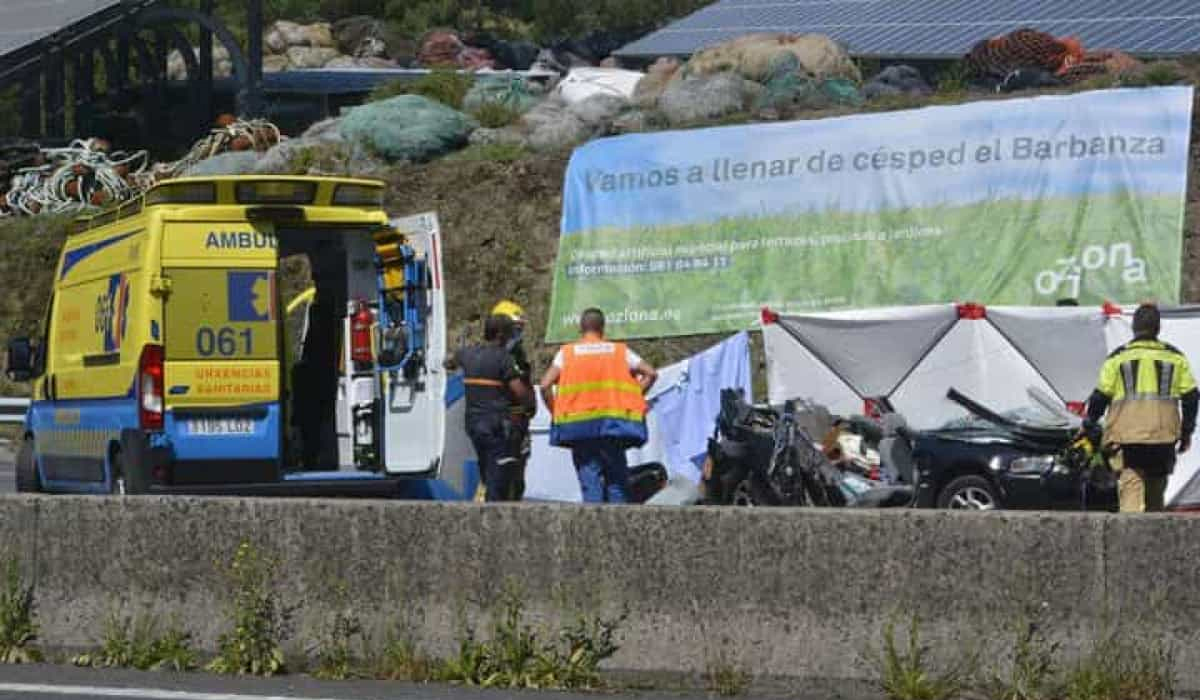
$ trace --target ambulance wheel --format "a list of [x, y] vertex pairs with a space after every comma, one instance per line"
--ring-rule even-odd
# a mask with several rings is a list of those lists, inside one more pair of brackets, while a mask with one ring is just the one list
[[150, 481], [149, 466], [147, 456], [149, 449], [145, 435], [139, 430], [127, 430], [122, 432], [119, 446], [112, 458], [114, 477], [112, 481], [113, 493], [124, 495], [135, 495], [148, 493]]
[[113, 448], [109, 457], [109, 467], [111, 471], [109, 485], [109, 494], [114, 495], [123, 496], [127, 494], [127, 486], [124, 474], [124, 470], [121, 457], [121, 453], [119, 448]]
[[34, 456], [34, 444], [32, 438], [23, 439], [15, 460], [15, 483], [16, 491], [20, 493], [37, 493], [42, 491]]

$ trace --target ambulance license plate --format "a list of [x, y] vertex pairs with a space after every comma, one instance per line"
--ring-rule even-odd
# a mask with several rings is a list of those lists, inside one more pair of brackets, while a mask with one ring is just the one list
[[193, 418], [186, 421], [188, 434], [195, 435], [215, 436], [232, 435], [250, 435], [254, 433], [254, 421], [249, 418]]

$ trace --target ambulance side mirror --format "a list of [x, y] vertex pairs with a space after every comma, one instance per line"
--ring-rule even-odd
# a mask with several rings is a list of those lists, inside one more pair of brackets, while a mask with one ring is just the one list
[[7, 349], [6, 375], [11, 381], [20, 382], [29, 381], [34, 375], [35, 350], [29, 338], [22, 337], [10, 340]]

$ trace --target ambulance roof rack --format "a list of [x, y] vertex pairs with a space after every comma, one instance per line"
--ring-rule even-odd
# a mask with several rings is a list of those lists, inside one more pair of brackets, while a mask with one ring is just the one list
[[382, 209], [385, 190], [384, 182], [344, 178], [281, 176], [227, 176], [208, 178], [181, 178], [155, 185], [142, 195], [96, 214], [78, 216], [70, 225], [69, 234], [78, 234], [138, 215], [145, 207], [168, 205], [216, 205], [247, 206], [259, 209], [266, 207], [326, 206]]
[[134, 199], [126, 201], [118, 206], [104, 210], [97, 214], [76, 217], [72, 222], [69, 228], [69, 235], [79, 234], [95, 228], [101, 227], [140, 214], [144, 206], [144, 196], [139, 196]]

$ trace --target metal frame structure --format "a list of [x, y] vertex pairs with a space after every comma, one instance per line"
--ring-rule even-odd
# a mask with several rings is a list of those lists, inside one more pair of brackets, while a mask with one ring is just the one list
[[[148, 123], [167, 123], [181, 120], [195, 120], [197, 129], [208, 127], [214, 114], [214, 66], [212, 44], [214, 38], [228, 50], [233, 69], [238, 114], [250, 117], [261, 116], [265, 108], [262, 84], [262, 0], [246, 0], [248, 44], [244, 49], [214, 13], [214, 0], [204, 0], [200, 10], [170, 6], [159, 0], [123, 0], [118, 4], [0, 58], [0, 85], [21, 85], [21, 133], [30, 138], [64, 139], [69, 116], [76, 134], [91, 135], [98, 105], [141, 104]], [[172, 50], [179, 50], [187, 66], [186, 104], [174, 104], [168, 92], [167, 58]], [[183, 29], [188, 27], [199, 28], [197, 52]], [[102, 78], [103, 90], [97, 90], [97, 77]], [[74, 88], [68, 96], [68, 79]]]

